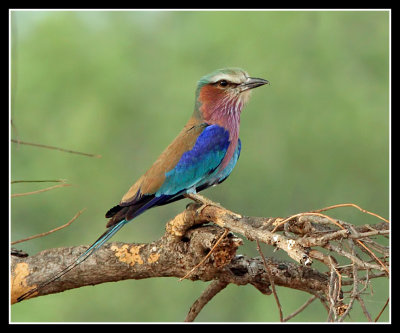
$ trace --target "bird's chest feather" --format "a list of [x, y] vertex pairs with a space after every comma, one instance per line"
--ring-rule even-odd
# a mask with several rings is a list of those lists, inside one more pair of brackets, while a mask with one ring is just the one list
[[202, 88], [199, 95], [198, 100], [200, 102], [199, 109], [205, 122], [210, 125], [217, 125], [225, 129], [229, 134], [229, 146], [226, 152], [226, 154], [218, 169], [223, 170], [229, 162], [234, 154], [237, 144], [239, 136], [240, 118], [241, 111], [243, 107], [243, 102], [241, 99], [231, 95], [225, 95], [215, 88], [210, 86], [207, 86]]
[[226, 149], [225, 155], [219, 167], [219, 170], [223, 170], [227, 165], [233, 156], [236, 148], [239, 137], [240, 112], [235, 112], [229, 109], [222, 111], [227, 113], [222, 116], [215, 116], [208, 122], [213, 125], [217, 125], [222, 128], [226, 130], [227, 133], [229, 133], [228, 141], [228, 145]]

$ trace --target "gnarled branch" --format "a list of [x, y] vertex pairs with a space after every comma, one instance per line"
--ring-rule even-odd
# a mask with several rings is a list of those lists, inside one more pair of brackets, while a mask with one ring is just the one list
[[[359, 284], [372, 278], [386, 276], [388, 271], [387, 264], [388, 248], [374, 241], [370, 240], [369, 236], [386, 236], [389, 231], [389, 223], [383, 222], [372, 226], [366, 225], [356, 227], [342, 221], [333, 224], [321, 216], [302, 214], [290, 219], [249, 217], [239, 215], [217, 205], [208, 205], [201, 207], [197, 204], [191, 204], [183, 212], [167, 223], [165, 233], [159, 240], [144, 244], [108, 243], [80, 265], [59, 279], [47, 286], [31, 297], [46, 295], [84, 286], [128, 279], [139, 279], [155, 277], [173, 277], [182, 278], [206, 256], [213, 249], [208, 259], [191, 273], [187, 278], [193, 280], [212, 281], [204, 293], [193, 305], [186, 320], [194, 320], [198, 313], [209, 300], [230, 283], [241, 285], [251, 284], [264, 294], [271, 294], [270, 286], [272, 278], [274, 284], [303, 291], [318, 297], [328, 311], [330, 320], [340, 320], [340, 316], [347, 313], [348, 305], [343, 302], [343, 287], [355, 283]], [[34, 256], [22, 257], [12, 256], [12, 287], [11, 296], [12, 304], [22, 294], [51, 277], [78, 257], [88, 247], [78, 246], [45, 250]], [[265, 262], [262, 257], [251, 258], [236, 253], [243, 240], [231, 233], [243, 235], [248, 239], [266, 243], [286, 252], [294, 261], [284, 261], [270, 258]], [[342, 242], [347, 239], [363, 251], [369, 253], [352, 240], [362, 239], [365, 244], [369, 244], [376, 254], [370, 255], [371, 260], [359, 259], [354, 250], [348, 251], [342, 247]], [[309, 267], [314, 259], [324, 263], [328, 269], [325, 273]], [[351, 260], [349, 265], [338, 265], [333, 253]], [[368, 271], [367, 278], [354, 275], [354, 271]], [[221, 239], [224, 229], [231, 232]], [[330, 250], [325, 253], [321, 251], [321, 247]], [[379, 263], [373, 258], [380, 255]], [[354, 297], [361, 298], [358, 292]]]

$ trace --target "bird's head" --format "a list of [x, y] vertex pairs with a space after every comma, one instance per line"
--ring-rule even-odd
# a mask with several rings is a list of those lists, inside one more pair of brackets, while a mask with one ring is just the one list
[[228, 68], [215, 71], [203, 77], [199, 80], [196, 92], [196, 99], [195, 110], [205, 121], [228, 116], [235, 114], [240, 114], [243, 107], [249, 99], [251, 89], [270, 83], [268, 81], [260, 78], [251, 78], [246, 71], [236, 68]]

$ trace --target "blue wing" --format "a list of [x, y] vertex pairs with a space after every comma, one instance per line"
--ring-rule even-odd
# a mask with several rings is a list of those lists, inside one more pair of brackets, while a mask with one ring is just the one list
[[166, 173], [166, 178], [163, 184], [156, 193], [156, 197], [167, 195], [176, 195], [189, 190], [194, 189], [198, 186], [211, 180], [214, 172], [218, 167], [222, 161], [230, 144], [229, 137], [229, 132], [223, 127], [216, 125], [210, 125], [205, 128], [199, 136], [195, 144], [192, 149], [184, 153], [177, 164], [173, 169]]
[[214, 184], [223, 182], [230, 174], [233, 170], [239, 158], [241, 150], [241, 141], [239, 138], [238, 141], [234, 154], [228, 164], [223, 170], [219, 172], [215, 172], [214, 177], [215, 177], [215, 181], [210, 182]]
[[239, 139], [234, 153], [231, 159], [227, 165], [223, 170], [219, 170], [218, 167], [225, 155], [229, 141], [229, 136], [223, 128], [216, 125], [205, 127], [205, 129], [197, 140], [195, 145], [192, 150], [183, 154], [180, 160], [174, 169], [167, 173], [166, 179], [159, 191], [152, 195], [144, 196], [143, 200], [133, 206], [123, 207], [119, 205], [114, 207], [107, 212], [106, 217], [113, 217], [106, 226], [109, 227], [124, 219], [129, 220], [139, 215], [151, 207], [164, 205], [182, 199], [187, 190], [192, 189], [199, 192], [213, 185], [221, 183], [226, 180], [234, 168], [240, 155], [241, 149], [241, 140]]

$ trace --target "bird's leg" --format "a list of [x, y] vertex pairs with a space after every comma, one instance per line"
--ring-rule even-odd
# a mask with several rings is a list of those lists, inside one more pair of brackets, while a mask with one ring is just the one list
[[185, 197], [192, 200], [201, 205], [196, 211], [196, 215], [199, 215], [205, 207], [210, 206], [215, 206], [220, 208], [224, 208], [218, 203], [214, 202], [203, 196], [197, 193], [187, 193], [183, 195], [185, 196]]

